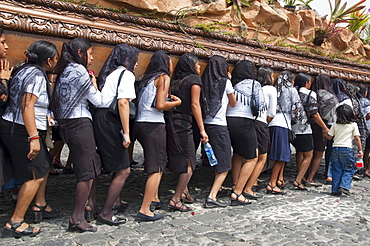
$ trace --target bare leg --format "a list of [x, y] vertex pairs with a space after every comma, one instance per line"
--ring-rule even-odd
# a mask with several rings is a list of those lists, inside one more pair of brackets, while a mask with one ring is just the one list
[[284, 174], [284, 170], [285, 166], [286, 163], [284, 161], [284, 163], [281, 167], [279, 171], [277, 183], [278, 185], [285, 186]]
[[[302, 156], [299, 158], [300, 162], [298, 172], [294, 183], [292, 184], [298, 186], [301, 188], [303, 188], [303, 184], [302, 186], [298, 184], [301, 184], [304, 176], [311, 162], [313, 151], [309, 151], [307, 152], [297, 152], [297, 155]], [[298, 157], [297, 160], [298, 162]]]
[[255, 183], [257, 182], [258, 178], [262, 171], [267, 159], [267, 152], [266, 154], [258, 155], [258, 159], [257, 163], [254, 168], [252, 173], [249, 178], [244, 189], [244, 192], [251, 194], [253, 194], [253, 193], [252, 189]]
[[308, 172], [306, 181], [307, 180], [309, 182], [314, 182], [313, 180], [316, 173], [320, 165], [322, 159], [323, 153], [322, 151], [313, 151], [313, 155], [310, 166]]
[[[172, 206], [176, 206], [176, 203], [178, 203], [182, 206], [186, 206], [184, 205], [179, 203], [183, 193], [186, 188], [187, 190], [187, 186], [191, 178], [193, 172], [190, 164], [189, 164], [187, 169], [187, 173], [183, 173], [179, 175], [178, 183], [174, 194], [169, 204]], [[187, 194], [189, 193], [184, 193]]]
[[[25, 213], [26, 213], [29, 206], [36, 194], [43, 180], [43, 178], [39, 178], [41, 179], [37, 179], [26, 181], [21, 187], [18, 196], [16, 207], [13, 214], [11, 218], [11, 220], [17, 223], [18, 223], [24, 220]], [[28, 228], [28, 224], [27, 223], [23, 223], [17, 230], [22, 231]], [[11, 226], [8, 222], [5, 227], [11, 228]], [[36, 232], [40, 230], [39, 228], [34, 228], [34, 232]]]
[[208, 197], [212, 199], [212, 200], [216, 200], [217, 199], [217, 195], [223, 183], [227, 176], [228, 172], [217, 173], [215, 170], [215, 175], [214, 182], [211, 189], [210, 193]]
[[370, 176], [370, 162], [369, 158], [370, 150], [366, 149], [365, 148], [365, 153], [363, 158], [364, 162], [364, 165], [365, 175]]
[[239, 178], [237, 181], [234, 191], [237, 195], [241, 194], [244, 188], [254, 169], [257, 162], [258, 158], [253, 158], [255, 159], [247, 159], [241, 169], [240, 173]]
[[273, 190], [278, 192], [282, 191], [277, 187], [277, 181], [279, 174], [280, 173], [282, 168], [284, 168], [285, 162], [283, 161], [275, 161], [273, 167], [272, 166], [272, 171], [269, 184], [268, 183], [267, 190]]
[[112, 208], [112, 207], [119, 196], [120, 193], [130, 173], [130, 168], [126, 168], [126, 169], [118, 171], [113, 173], [113, 178], [108, 190], [107, 196], [105, 201], [104, 206], [100, 214], [103, 218], [111, 220], [113, 215]]
[[162, 172], [158, 172], [160, 173], [153, 173], [148, 175], [148, 178], [146, 183], [144, 196], [141, 207], [139, 212], [148, 216], [154, 216], [154, 215], [150, 210], [150, 205], [153, 200], [155, 201], [159, 201], [158, 192], [158, 190], [160, 182], [162, 176]]
[[[40, 184], [40, 185], [35, 197], [35, 204], [39, 206], [45, 206], [47, 203], [45, 198], [46, 186], [48, 178], [48, 175], [46, 175], [43, 180]], [[53, 209], [49, 206], [48, 205], [45, 209], [46, 212], [51, 212], [52, 210]], [[40, 208], [34, 207], [31, 209], [34, 211], [40, 211]]]
[[232, 159], [232, 173], [233, 187], [238, 181], [241, 170], [243, 162], [243, 157], [238, 154], [234, 153]]

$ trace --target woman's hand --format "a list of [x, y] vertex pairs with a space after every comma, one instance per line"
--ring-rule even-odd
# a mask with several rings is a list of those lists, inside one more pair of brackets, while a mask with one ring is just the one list
[[13, 69], [13, 67], [10, 68], [10, 64], [8, 60], [4, 59], [3, 59], [1, 60], [0, 61], [0, 79], [5, 79], [9, 80]]
[[209, 140], [207, 133], [203, 130], [201, 132], [200, 130], [201, 139], [200, 139], [203, 144], [207, 143]]
[[124, 134], [124, 139], [126, 140], [122, 142], [122, 144], [124, 148], [128, 148], [129, 147], [131, 143], [129, 134]]
[[30, 151], [27, 156], [28, 159], [32, 160], [36, 158], [40, 151], [40, 140], [38, 139], [31, 139], [29, 145], [30, 143]]
[[182, 105], [181, 104], [182, 102], [180, 98], [174, 95], [171, 95], [171, 98], [173, 102], [176, 102], [176, 106]]
[[89, 75], [91, 79], [92, 83], [96, 89], [98, 89], [96, 76], [95, 75], [93, 71], [89, 71]]

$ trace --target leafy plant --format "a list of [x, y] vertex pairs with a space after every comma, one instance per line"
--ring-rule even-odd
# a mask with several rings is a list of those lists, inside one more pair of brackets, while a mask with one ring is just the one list
[[358, 11], [350, 14], [350, 18], [348, 27], [351, 31], [359, 36], [364, 29], [365, 28], [365, 24], [370, 20], [370, 14], [367, 9], [362, 11]]
[[367, 0], [361, 0], [350, 7], [346, 9], [347, 5], [346, 1], [342, 6], [341, 4], [341, 0], [335, 0], [335, 3], [333, 7], [332, 4], [330, 0], [328, 0], [331, 14], [331, 19], [330, 19], [333, 24], [343, 23], [344, 22], [348, 22], [350, 19], [349, 15], [352, 13], [362, 10], [366, 6], [364, 5], [360, 6]]
[[312, 9], [310, 5], [309, 4], [315, 0], [297, 0], [302, 3], [298, 5], [302, 6], [306, 6], [307, 8]]
[[249, 7], [250, 5], [248, 1], [244, 0], [227, 0], [228, 5], [230, 6], [233, 5], [237, 12], [237, 14], [239, 21], [242, 21], [242, 9], [241, 11], [242, 6], [246, 6]]
[[296, 0], [284, 0], [284, 3], [289, 6], [296, 6]]

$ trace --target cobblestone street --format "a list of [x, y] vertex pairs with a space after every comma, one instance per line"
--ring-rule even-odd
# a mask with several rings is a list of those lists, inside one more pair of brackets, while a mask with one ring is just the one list
[[[47, 189], [47, 199], [51, 206], [62, 210], [61, 216], [57, 218], [43, 221], [38, 225], [42, 228], [42, 233], [33, 238], [26, 237], [21, 239], [7, 238], [0, 238], [0, 245], [48, 245], [52, 246], [73, 245], [231, 245], [237, 246], [242, 245], [368, 245], [370, 232], [370, 180], [366, 178], [360, 181], [354, 181], [350, 196], [335, 197], [330, 195], [330, 184], [318, 188], [308, 187], [308, 191], [302, 191], [294, 190], [291, 183], [294, 179], [295, 172], [291, 163], [286, 169], [286, 179], [289, 183], [285, 190], [289, 193], [284, 196], [266, 194], [264, 189], [268, 181], [269, 173], [265, 172], [261, 175], [258, 189], [265, 197], [247, 206], [210, 209], [203, 208], [203, 204], [212, 183], [213, 171], [210, 167], [201, 167], [196, 170], [190, 184], [190, 192], [198, 201], [194, 204], [190, 205], [194, 211], [184, 213], [176, 212], [170, 212], [167, 208], [167, 204], [175, 188], [177, 176], [167, 170], [164, 174], [160, 189], [161, 200], [165, 202], [163, 209], [157, 212], [165, 214], [165, 219], [154, 222], [141, 222], [136, 219], [136, 214], [139, 210], [146, 177], [140, 164], [133, 168], [122, 193], [122, 199], [130, 205], [122, 215], [127, 217], [127, 223], [116, 227], [97, 224], [99, 232], [78, 234], [67, 232], [68, 219], [72, 213], [75, 187], [75, 180], [74, 175], [62, 174], [50, 177]], [[5, 224], [13, 208], [10, 194], [6, 192], [1, 194], [0, 201], [1, 207], [4, 211], [0, 218], [0, 224]], [[98, 193], [99, 202], [102, 206], [104, 196], [110, 181], [110, 175], [104, 174], [99, 178]], [[219, 198], [224, 201], [229, 201], [231, 182], [231, 177], [228, 177], [224, 185], [229, 194]], [[136, 144], [135, 159], [142, 163], [142, 154], [140, 145]], [[324, 182], [321, 167], [317, 176], [317, 181]], [[32, 221], [31, 212], [26, 215], [26, 221]]]

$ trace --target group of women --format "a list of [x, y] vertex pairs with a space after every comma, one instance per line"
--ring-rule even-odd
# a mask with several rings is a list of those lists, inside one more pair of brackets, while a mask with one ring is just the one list
[[[97, 78], [87, 69], [93, 61], [91, 43], [84, 38], [76, 38], [64, 43], [60, 55], [54, 44], [47, 41], [36, 41], [27, 50], [25, 63], [13, 70], [5, 58], [7, 47], [4, 36], [1, 32], [0, 55], [1, 61], [0, 79], [5, 88], [1, 99], [7, 102], [0, 124], [1, 150], [9, 154], [14, 177], [24, 182], [20, 189], [18, 201], [9, 222], [4, 226], [4, 236], [34, 236], [40, 233], [40, 228], [35, 228], [24, 222], [24, 216], [33, 199], [36, 199], [32, 209], [36, 221], [57, 216], [59, 211], [50, 207], [45, 201], [45, 189], [51, 161], [45, 143], [50, 115], [54, 115], [55, 120], [59, 125], [59, 133], [69, 148], [77, 181], [74, 211], [69, 220], [68, 230], [77, 232], [98, 231], [89, 222], [95, 218], [101, 223], [115, 226], [126, 222], [125, 218], [116, 217], [112, 210], [125, 207], [120, 200], [120, 193], [130, 173], [130, 165], [127, 148], [131, 145], [134, 132], [144, 151], [144, 171], [148, 174], [143, 199], [137, 218], [147, 221], [154, 221], [163, 218], [163, 214], [157, 214], [153, 211], [163, 205], [158, 195], [161, 178], [166, 166], [173, 172], [179, 173], [176, 189], [168, 205], [170, 209], [184, 212], [192, 210], [186, 203], [192, 203], [196, 201], [189, 193], [188, 185], [196, 165], [196, 152], [199, 142], [211, 144], [218, 164], [214, 166], [215, 174], [213, 183], [205, 202], [205, 207], [224, 207], [229, 205], [217, 199], [217, 194], [231, 169], [233, 181], [231, 199], [231, 206], [251, 204], [250, 199], [258, 199], [263, 196], [252, 190], [267, 160], [267, 154], [274, 162], [270, 182], [266, 188], [268, 193], [284, 195], [284, 164], [290, 161], [289, 129], [293, 129], [297, 136], [293, 143], [297, 151], [297, 176], [293, 183], [298, 190], [304, 190], [303, 180], [308, 185], [318, 185], [313, 179], [327, 144], [323, 136], [334, 121], [333, 109], [345, 100], [352, 102], [357, 98], [358, 113], [370, 112], [370, 103], [363, 91], [353, 94], [347, 93], [343, 81], [336, 79], [332, 83], [327, 75], [318, 75], [311, 86], [311, 77], [306, 74], [298, 74], [296, 79], [290, 71], [282, 71], [273, 86], [273, 71], [267, 67], [260, 67], [257, 73], [253, 62], [245, 60], [236, 63], [231, 75], [226, 59], [216, 55], [211, 57], [201, 76], [198, 58], [193, 54], [182, 54], [174, 70], [170, 56], [161, 50], [154, 53], [143, 76], [136, 83], [133, 72], [137, 64], [139, 52], [137, 48], [124, 44], [117, 45], [109, 55]], [[96, 190], [97, 178], [102, 170], [112, 173], [112, 178], [102, 210], [97, 207]], [[135, 98], [137, 109], [134, 130], [130, 123], [131, 107]], [[49, 87], [48, 72], [59, 74], [53, 90]], [[293, 87], [294, 80], [298, 90]]]

